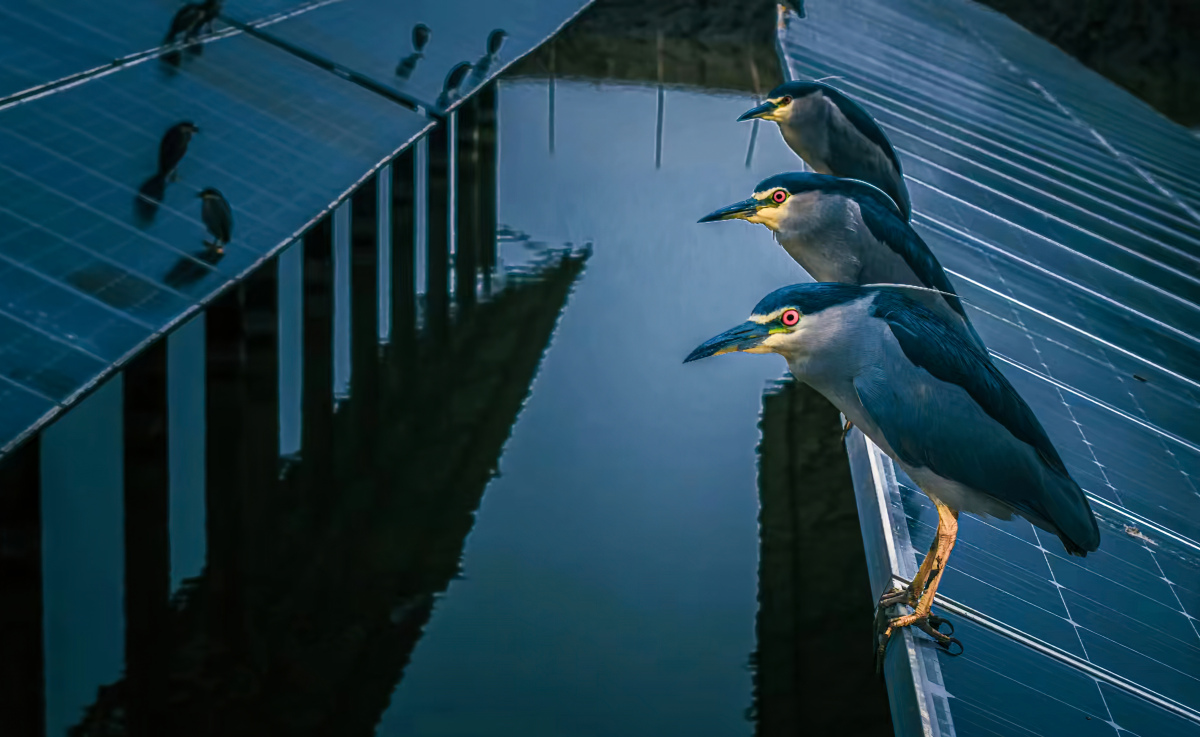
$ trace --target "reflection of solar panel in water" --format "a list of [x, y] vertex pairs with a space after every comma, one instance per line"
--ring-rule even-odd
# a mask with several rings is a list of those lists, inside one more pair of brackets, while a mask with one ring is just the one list
[[[1057, 541], [1026, 523], [964, 517], [941, 589], [967, 652], [958, 659], [939, 654], [932, 670], [911, 677], [926, 693], [906, 693], [907, 704], [925, 699], [930, 708], [926, 732], [936, 734], [1115, 734], [1115, 729], [1142, 735], [1200, 734], [1200, 481], [1200, 338], [1200, 223], [1193, 209], [1200, 190], [1186, 173], [1200, 167], [1200, 144], [1138, 101], [1000, 16], [964, 2], [936, 10], [917, 3], [822, 4], [789, 27], [784, 53], [792, 76], [826, 78], [863, 103], [882, 125], [902, 158], [914, 204], [914, 223], [949, 272], [998, 365], [1035, 410], [1073, 475], [1089, 495], [1102, 527], [1101, 549], [1084, 559], [1068, 557]], [[902, 572], [932, 541], [937, 516], [927, 498], [901, 473], [888, 504]], [[925, 640], [918, 651], [926, 659], [933, 643]]]
[[[291, 239], [375, 167], [430, 126], [426, 119], [258, 40], [242, 35], [206, 45], [205, 54], [176, 68], [154, 59], [20, 105], [0, 110], [0, 281], [8, 301], [0, 375], [55, 402], [66, 400], [130, 350]], [[212, 185], [232, 204], [235, 228], [222, 258], [212, 258], [197, 192]], [[191, 139], [172, 176], [164, 176], [158, 195], [148, 208], [144, 183], [158, 171], [163, 134], [181, 121], [192, 121], [200, 130]], [[13, 434], [0, 436], [0, 446], [7, 446]]]

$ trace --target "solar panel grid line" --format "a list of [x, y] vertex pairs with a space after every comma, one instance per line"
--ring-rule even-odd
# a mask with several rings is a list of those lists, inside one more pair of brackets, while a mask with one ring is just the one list
[[[1148, 157], [1142, 163], [1160, 162], [1182, 174], [1184, 181], [1194, 188], [1194, 182], [1188, 173], [1200, 165], [1200, 147], [1188, 132], [1167, 119], [1144, 102], [1122, 89], [1110, 90], [1103, 80], [1096, 79], [1071, 64], [1062, 50], [1049, 46], [1034, 50], [1044, 52], [1034, 55], [1033, 61], [1053, 58], [1060, 63], [1038, 66], [1043, 75], [1040, 83], [1053, 86], [1055, 96], [1069, 105], [1075, 112], [1089, 117], [1088, 123], [1104, 132], [1119, 147], [1127, 147]], [[1019, 41], [1024, 30], [1006, 18], [990, 12], [986, 7], [962, 6], [965, 12], [984, 15], [995, 47]], [[1154, 143], [1168, 144], [1171, 149], [1150, 145]], [[1110, 104], [1114, 97], [1119, 99], [1120, 105]], [[1147, 137], [1147, 127], [1154, 135]]]
[[[1200, 382], [1162, 366], [1143, 356], [1093, 334], [1065, 320], [1040, 309], [1036, 308], [1009, 295], [1014, 305], [1034, 313], [1041, 317], [1112, 350], [1119, 352], [1158, 371], [1200, 390]], [[961, 274], [954, 274], [957, 278], [1000, 296], [1006, 296], [997, 290], [977, 280]]]
[[1172, 300], [1191, 310], [1200, 311], [1199, 305], [1180, 295], [1148, 281], [1123, 271], [1102, 259], [1069, 246], [1021, 224], [995, 214], [972, 202], [907, 174], [905, 174], [906, 181], [926, 187], [944, 197], [966, 206], [1001, 222], [1006, 226], [1054, 246], [1086, 261], [1091, 265], [1111, 272], [1115, 275], [1155, 292], [1157, 296]]
[[1034, 262], [1019, 255], [990, 243], [967, 231], [963, 230], [926, 213], [914, 213], [913, 222], [918, 225], [926, 225], [952, 234], [958, 238], [970, 241], [973, 245], [983, 249], [993, 255], [1009, 260], [1022, 267], [1040, 273], [1092, 298], [1106, 303], [1152, 325], [1157, 329], [1174, 334], [1181, 339], [1200, 345], [1200, 337], [1145, 313], [1111, 296]]
[[[1063, 438], [1068, 427], [1078, 437], [1064, 455], [1076, 470], [1079, 464], [1087, 463], [1093, 470], [1083, 474], [1086, 481], [1100, 484], [1105, 493], [1099, 495], [1088, 493], [1092, 498], [1101, 500], [1110, 506], [1106, 512], [1110, 517], [1106, 525], [1134, 523], [1148, 511], [1154, 516], [1156, 508], [1145, 503], [1155, 497], [1144, 494], [1148, 489], [1138, 487], [1138, 483], [1152, 483], [1158, 473], [1173, 473], [1179, 481], [1171, 485], [1171, 489], [1186, 491], [1193, 499], [1198, 495], [1190, 474], [1196, 467], [1194, 433], [1180, 434], [1160, 427], [1153, 419], [1152, 412], [1162, 410], [1148, 409], [1144, 402], [1149, 400], [1153, 403], [1160, 400], [1142, 390], [1132, 391], [1135, 384], [1129, 375], [1121, 372], [1128, 371], [1129, 360], [1163, 369], [1178, 376], [1167, 380], [1168, 384], [1176, 382], [1179, 391], [1186, 395], [1188, 404], [1194, 406], [1196, 401], [1191, 395], [1195, 380], [1188, 385], [1190, 370], [1177, 371], [1161, 364], [1168, 356], [1159, 348], [1146, 353], [1130, 350], [1127, 340], [1121, 338], [1119, 332], [1107, 340], [1090, 328], [1092, 316], [1084, 317], [1092, 305], [1104, 305], [1105, 310], [1118, 309], [1131, 320], [1141, 320], [1151, 334], [1156, 330], [1161, 330], [1161, 335], [1172, 335], [1176, 341], [1175, 349], [1193, 345], [1198, 341], [1186, 331], [1187, 322], [1176, 322], [1171, 316], [1174, 311], [1177, 319], [1187, 312], [1195, 312], [1197, 305], [1186, 297], [1190, 289], [1184, 289], [1179, 295], [1162, 286], [1167, 283], [1146, 274], [1120, 276], [1121, 269], [1108, 268], [1106, 272], [1143, 285], [1137, 289], [1151, 288], [1147, 296], [1158, 290], [1164, 292], [1185, 311], [1155, 309], [1144, 300], [1136, 299], [1130, 301], [1123, 290], [1115, 290], [1101, 286], [1105, 280], [1096, 283], [1095, 273], [1059, 271], [1060, 278], [1049, 277], [1055, 270], [1052, 265], [1056, 259], [1046, 260], [1037, 252], [1028, 250], [1036, 242], [1061, 242], [1065, 251], [1073, 251], [1071, 258], [1093, 259], [1102, 262], [1106, 259], [1098, 258], [1095, 244], [1082, 244], [1083, 253], [1074, 252], [1081, 247], [1077, 235], [1068, 235], [1069, 231], [1049, 230], [1053, 237], [1039, 236], [1044, 224], [1017, 211], [1005, 212], [1003, 208], [999, 217], [1005, 227], [1023, 235], [1018, 242], [1032, 235], [1035, 240], [1014, 250], [1012, 254], [1015, 258], [1007, 258], [1006, 247], [1012, 244], [994, 238], [1003, 232], [990, 226], [980, 230], [972, 217], [963, 217], [971, 211], [984, 214], [984, 205], [1003, 200], [993, 194], [981, 196], [971, 193], [959, 197], [944, 191], [945, 183], [938, 180], [928, 182], [936, 186], [924, 190], [941, 189], [935, 193], [939, 199], [927, 201], [940, 206], [932, 208], [917, 206], [917, 212], [929, 211], [935, 214], [936, 223], [924, 223], [927, 228], [931, 225], [936, 229], [943, 225], [958, 236], [949, 241], [973, 240], [992, 244], [992, 249], [978, 249], [988, 252], [981, 263], [986, 262], [993, 271], [987, 276], [950, 269], [957, 281], [970, 277], [975, 284], [967, 283], [972, 288], [965, 290], [964, 296], [974, 289], [981, 289], [983, 293], [999, 297], [1012, 314], [1011, 318], [998, 318], [1013, 324], [1013, 329], [1024, 335], [1029, 347], [1031, 366], [1025, 363], [1025, 358], [1011, 360], [1010, 370], [1017, 370], [1030, 377], [1029, 381], [1038, 382], [1047, 389], [1034, 392], [1039, 415], [1047, 408], [1041, 403], [1052, 396], [1059, 409], [1052, 414], [1062, 416], [1046, 426], [1052, 431], [1052, 436]], [[1175, 585], [1168, 578], [1165, 566], [1169, 559], [1172, 569], [1177, 569], [1173, 577], [1179, 577], [1179, 568], [1175, 558], [1162, 558], [1169, 552], [1175, 556], [1175, 551], [1190, 550], [1182, 559], [1186, 561], [1191, 554], [1193, 563], [1200, 560], [1194, 556], [1195, 548], [1186, 543], [1194, 543], [1191, 538], [1155, 521], [1154, 526], [1144, 526], [1143, 530], [1158, 540], [1159, 545], [1169, 546], [1160, 550], [1152, 549], [1150, 541], [1137, 548], [1145, 558], [1141, 575], [1160, 581], [1161, 590], [1155, 589], [1154, 594], [1176, 619], [1167, 630], [1154, 624], [1150, 629], [1155, 634], [1147, 641], [1145, 633], [1127, 636], [1126, 641], [1145, 649], [1141, 654], [1129, 648], [1128, 653], [1150, 660], [1142, 660], [1147, 666], [1133, 666], [1125, 663], [1115, 648], [1122, 648], [1118, 641], [1098, 630], [1088, 629], [1088, 624], [1102, 628], [1108, 626], [1103, 618], [1095, 619], [1101, 612], [1116, 613], [1122, 595], [1141, 595], [1135, 589], [1115, 579], [1110, 579], [1110, 584], [1116, 583], [1116, 590], [1126, 592], [1110, 602], [1107, 594], [1099, 597], [1085, 593], [1081, 596], [1070, 589], [1071, 583], [1064, 585], [1058, 583], [1062, 575], [1075, 571], [1087, 571], [1090, 576], [1093, 569], [1103, 576], [1103, 572], [1118, 564], [1113, 557], [1089, 557], [1087, 566], [1066, 559], [1062, 556], [1052, 555], [1033, 537], [1041, 554], [1047, 580], [1054, 580], [1054, 596], [1065, 617], [1059, 621], [1073, 621], [1069, 629], [1081, 655], [1095, 647], [1100, 658], [1109, 665], [1119, 664], [1116, 671], [1105, 668], [1125, 679], [1129, 673], [1140, 673], [1152, 682], [1167, 688], [1166, 692], [1139, 684], [1132, 691], [1177, 695], [1172, 700], [1179, 704], [1178, 696], [1186, 696], [1187, 701], [1192, 701], [1195, 685], [1188, 686], [1176, 680], [1195, 668], [1196, 649], [1191, 645], [1183, 649], [1192, 654], [1181, 660], [1181, 654], [1162, 650], [1165, 642], [1174, 642], [1177, 649], [1183, 647], [1182, 632], [1193, 643], [1199, 639], [1193, 617], [1188, 612], [1188, 606], [1184, 600], [1185, 591], [1189, 601], [1195, 601], [1195, 592]], [[1145, 460], [1156, 465], [1144, 468], [1146, 472], [1154, 471], [1139, 482], [1128, 474], [1135, 468], [1126, 468], [1120, 464], [1128, 464], [1137, 457], [1126, 452], [1117, 467], [1112, 467], [1112, 460], [1101, 453], [1110, 453], [1117, 449], [1104, 437], [1095, 437], [1095, 431], [1104, 426], [1096, 424], [1096, 413], [1111, 416], [1115, 414], [1125, 420], [1126, 433], [1145, 432], [1145, 441], [1138, 441], [1135, 453], [1150, 452], [1153, 445], [1153, 461], [1148, 456]], [[1157, 716], [1145, 710], [1129, 712], [1131, 703], [1119, 695], [1120, 690], [1114, 691], [1096, 681], [1092, 688], [1100, 715], [1113, 730], [1135, 732], [1150, 723], [1159, 724]], [[1048, 280], [1062, 284], [1077, 282], [1083, 289], [1071, 288], [1074, 296], [1069, 297], [1062, 306], [1048, 303], [1040, 309], [1032, 304], [1005, 281], [1005, 274], [1012, 272], [1012, 276], [1019, 276], [1022, 261], [1039, 268], [1029, 270], [1041, 280]], [[1106, 373], [1112, 378], [1099, 383], [1091, 382], [1102, 393], [1075, 384], [1071, 379], [1058, 377], [1058, 371], [1051, 371], [1050, 366], [1061, 366], [1063, 349], [1073, 353], [1081, 349], [1075, 347], [1081, 338], [1097, 346], [1086, 359], [1088, 364], [1094, 363], [1095, 368], [1086, 370]], [[1151, 229], [1150, 233], [1155, 237], [1169, 241], [1168, 245], [1179, 249], [1189, 255], [1183, 263], [1191, 264], [1195, 252], [1187, 248], [1196, 241], [1194, 228], [1182, 217], [1177, 204], [1164, 200], [1164, 204], [1155, 206], [1169, 213], [1175, 221], [1174, 227], [1167, 229]], [[821, 27], [814, 37], [822, 39], [816, 43], [829, 46], [829, 55], [840, 58], [857, 53], [870, 56], [870, 50], [864, 50], [862, 44], [847, 42], [852, 39], [838, 35], [847, 29], [841, 22], [829, 27]], [[867, 84], [859, 89], [871, 90], [862, 97], [877, 93], [880, 87], [889, 91], [909, 87], [901, 74], [901, 79], [890, 79], [883, 83]], [[1007, 734], [1010, 727], [1015, 731], [1028, 729], [1030, 725], [1019, 718], [1008, 723], [1001, 721], [992, 722], [990, 728]], [[1139, 219], [1126, 217], [1119, 212], [1109, 208], [1103, 215], [1128, 228], [1138, 229]], [[1021, 192], [1023, 188], [1016, 182], [999, 177], [993, 188], [1001, 190], [1000, 195]], [[818, 60], [806, 70], [815, 78], [839, 71]], [[1082, 202], [1068, 191], [1057, 197], [1061, 202], [1047, 201], [1047, 207], [1056, 207], [1058, 212], [1063, 212], [1061, 203], [1077, 203]], [[1067, 331], [1056, 339], [1032, 329], [1029, 318], [1036, 318], [1044, 328], [1053, 328], [1050, 332], [1056, 335], [1059, 330]], [[861, 14], [866, 16], [865, 5], [861, 4], [839, 5], [837, 9], [847, 15]], [[1119, 230], [1113, 230], [1111, 239], [1129, 243], [1128, 232], [1121, 236]], [[1118, 182], [1113, 188], [1122, 193], [1139, 191]], [[893, 139], [901, 149], [906, 148], [902, 133], [894, 133]], [[1060, 345], [1040, 342], [1065, 338], [1068, 334], [1079, 336], [1065, 341]], [[886, 15], [890, 9], [874, 6], [883, 4], [876, 3], [871, 6], [871, 11]], [[1130, 724], [1122, 721], [1134, 712], [1138, 714], [1139, 722]], [[1123, 173], [1108, 166], [1108, 176], [1120, 177], [1128, 175]], [[1127, 493], [1132, 493], [1138, 498], [1134, 509], [1126, 507], [1135, 497], [1124, 498]], [[1000, 271], [995, 271], [995, 258], [1009, 265]], [[1086, 418], [1077, 414], [1083, 406], [1092, 408]], [[1114, 403], [1114, 391], [1124, 393], [1124, 399]], [[1054, 359], [1045, 356], [1045, 347], [1053, 347]], [[942, 204], [952, 202], [959, 200], [951, 209], [943, 211]], [[1172, 438], [1154, 430], [1163, 430], [1184, 443], [1175, 442]], [[983, 682], [974, 677], [969, 687], [974, 688]], [[1010, 147], [1026, 156], [1027, 147]], [[788, 54], [783, 53], [785, 66], [792, 67]], [[1124, 536], [1124, 532], [1110, 529], [1107, 535], [1119, 535]], [[1156, 321], [1173, 329], [1162, 330], [1154, 325]], [[981, 704], [978, 692], [972, 692], [976, 704]], [[955, 683], [946, 684], [951, 694], [955, 692]], [[927, 19], [915, 16], [914, 26]], [[1068, 207], [1065, 219], [1075, 220]], [[914, 167], [918, 178], [925, 177], [920, 172], [921, 167]], [[983, 323], [978, 323], [986, 339], [990, 333], [984, 331]], [[886, 126], [889, 122], [884, 114], [880, 121]], [[1114, 717], [1118, 706], [1124, 716]], [[1151, 667], [1147, 672], [1138, 671], [1137, 667]], [[1036, 536], [1037, 532], [1030, 527], [1027, 534]], [[812, 11], [813, 21], [819, 20], [818, 13]], [[1189, 661], [1185, 658], [1192, 658], [1191, 665], [1185, 666], [1179, 665]], [[1119, 369], [1112, 363], [1115, 359], [1123, 366]], [[906, 159], [909, 152], [902, 152], [902, 161]], [[1166, 637], [1161, 641], [1155, 641], [1152, 637]], [[1155, 192], [1150, 197], [1161, 197], [1161, 193]], [[968, 153], [965, 158], [974, 159], [974, 154]], [[923, 534], [931, 534], [932, 528], [927, 528]], [[1072, 615], [1077, 607], [1082, 607], [1078, 614]], [[963, 725], [975, 724], [969, 718]], [[1166, 657], [1156, 659], [1153, 652]], [[1082, 618], [1085, 624], [1081, 626], [1076, 621]], [[1162, 669], [1161, 673], [1153, 672], [1154, 667]], [[1191, 570], [1193, 576], [1195, 571], [1186, 566], [1181, 570]], [[1041, 132], [1035, 129], [1031, 133], [1036, 136]], [[945, 243], [938, 242], [937, 246], [945, 248]], [[919, 128], [911, 131], [909, 135], [919, 132]], [[1125, 488], [1128, 483], [1134, 483], [1134, 487]], [[916, 186], [920, 187], [925, 182], [918, 181]], [[1147, 209], [1141, 209], [1139, 214], [1147, 213]], [[971, 239], [963, 239], [963, 234], [969, 235]], [[1111, 519], [1114, 512], [1119, 519]], [[1028, 285], [1023, 285], [1022, 290], [1028, 290]], [[1003, 168], [996, 164], [990, 168]], [[1070, 373], [1082, 375], [1077, 370]], [[951, 568], [956, 567], [952, 559]], [[952, 588], [948, 593], [955, 595]], [[967, 258], [965, 251], [961, 258]], [[1003, 288], [998, 290], [992, 284]], [[1146, 222], [1143, 214], [1141, 222]], [[971, 305], [971, 297], [966, 300]], [[1185, 456], [1189, 459], [1185, 465]]]
[[94, 214], [101, 220], [127, 230], [130, 235], [141, 236], [138, 242], [155, 245], [166, 251], [174, 253], [177, 257], [189, 260], [202, 268], [209, 268], [210, 265], [202, 261], [193, 254], [183, 250], [163, 240], [147, 236], [129, 224], [88, 203], [77, 200], [64, 193], [0, 162], [0, 168], [10, 174], [35, 185], [39, 188], [72, 202], [80, 208]]
[[[171, 52], [183, 50], [198, 43], [204, 44], [238, 35], [242, 32], [234, 27], [227, 27], [200, 36], [193, 40], [166, 45], [159, 45], [122, 56], [106, 64], [84, 70], [0, 97], [0, 109], [40, 98], [115, 72], [127, 67], [157, 58]], [[317, 0], [289, 10], [278, 12], [250, 22], [254, 27], [266, 27], [302, 14], [323, 6], [344, 0]], [[4, 8], [0, 13], [12, 13], [14, 17], [18, 17], [11, 8]], [[53, 8], [43, 6], [46, 11], [54, 12]], [[60, 33], [55, 29], [45, 29], [52, 33]], [[91, 30], [98, 30], [91, 26], [86, 26]]]
[[[1027, 76], [1027, 82], [1077, 125], [1086, 130], [1113, 156], [1133, 170], [1138, 175], [1165, 196], [1170, 199], [1191, 216], [1196, 222], [1200, 224], [1200, 214], [1182, 201], [1177, 193], [1164, 185], [1147, 171], [1131, 156], [1120, 151], [1109, 142], [1107, 138], [1096, 129], [1083, 121], [1035, 79]], [[1017, 74], [1023, 74], [1018, 67], [1007, 58], [993, 45], [981, 36], [977, 30], [960, 20], [961, 25], [987, 48], [995, 54]]]
[[[945, 153], [1015, 185], [1019, 189], [1023, 189], [1074, 210], [1078, 216], [1097, 220], [1144, 242], [1148, 246], [1166, 251], [1166, 255], [1175, 257], [1180, 264], [1180, 273], [1187, 274], [1183, 269], [1188, 265], [1200, 266], [1200, 257], [1184, 249], [1170, 244], [1077, 203], [1033, 186], [1026, 182], [946, 148], [926, 140], [920, 143]], [[967, 174], [937, 164], [915, 153], [911, 147], [892, 140], [894, 147], [899, 151], [906, 151], [915, 159], [925, 161], [964, 178], [971, 179]], [[1047, 211], [1024, 200], [1014, 193], [1008, 197], [1027, 206], [1043, 215], [1057, 219], [1082, 229], [1083, 225], [1071, 220], [1054, 216]], [[1161, 259], [1133, 248], [1147, 259], [1166, 268], [1177, 268], [1163, 263]], [[908, 134], [882, 122], [883, 127], [894, 133]], [[1110, 239], [1090, 231], [1086, 231], [1099, 238]], [[1192, 241], [1191, 245], [1200, 246]], [[1195, 279], [1200, 283], [1200, 278]]]
[[[1141, 194], [1150, 190], [1143, 188], [1131, 188], [1130, 183], [1113, 173], [1120, 171], [1116, 163], [1107, 164], [1102, 158], [1078, 156], [1076, 151], [1060, 148], [1053, 152], [1041, 145], [1041, 138], [1035, 143], [1028, 140], [1019, 142], [1013, 137], [1015, 130], [1001, 125], [995, 120], [986, 121], [988, 135], [951, 121], [951, 117], [961, 117], [952, 109], [933, 112], [917, 108], [912, 104], [884, 94], [876, 87], [865, 87], [850, 78], [843, 85], [867, 102], [869, 108], [887, 110], [890, 114], [901, 115], [895, 111], [902, 109], [937, 121], [965, 136], [970, 136], [995, 147], [1001, 151], [1019, 156], [1034, 165], [1050, 167], [1066, 174], [1084, 186], [1102, 186], [1104, 191], [1113, 193], [1131, 204], [1154, 209], [1154, 214], [1170, 218], [1189, 228], [1194, 224], [1181, 210], [1179, 214], [1156, 207], [1154, 203], [1132, 198], [1132, 192]], [[1083, 167], [1093, 175], [1089, 178], [1069, 170], [1068, 165]], [[798, 62], [797, 70], [807, 67], [811, 75], [820, 74], [819, 68]], [[869, 102], [872, 98], [886, 101], [888, 106]], [[1008, 142], [1000, 141], [996, 135], [1006, 135]], [[1029, 148], [1028, 152], [1020, 150], [1016, 145], [1023, 145]], [[1173, 208], [1174, 204], [1163, 197], [1163, 202]], [[931, 130], [937, 130], [925, 124], [917, 123]], [[1056, 159], [1061, 163], [1054, 163], [1047, 159]], [[1000, 132], [1002, 127], [1010, 132]], [[1155, 199], [1161, 196], [1154, 192]]]
[[[852, 58], [861, 64], [868, 64], [882, 68], [886, 71], [892, 66], [886, 60], [878, 58], [876, 54], [866, 53], [862, 53], [862, 44], [856, 44], [856, 49], [861, 52]], [[1065, 135], [1069, 135], [1076, 141], [1080, 140], [1081, 131], [1051, 131], [1050, 134], [1060, 136]], [[939, 67], [929, 70], [933, 73], [942, 75], [949, 74], [953, 74], [953, 72], [948, 72]], [[1097, 145], [1094, 140], [1090, 143]]]
[[[157, 280], [143, 273], [109, 257], [96, 252], [81, 242], [69, 237], [62, 236], [38, 222], [26, 219], [21, 214], [0, 206], [0, 212], [21, 220], [33, 227], [42, 231], [87, 254], [98, 262], [105, 263], [119, 270], [126, 272], [143, 280], [154, 287], [184, 300], [191, 299], [188, 295], [164, 284], [160, 284]], [[42, 272], [38, 271], [43, 277], [48, 276]]]
[[1138, 417], [1098, 398], [1069, 385], [994, 350], [989, 350], [989, 354], [995, 359], [1033, 376], [1062, 390], [1067, 391], [1105, 410], [1186, 448], [1200, 455], [1200, 446], [1187, 439], [1165, 430], [1146, 420]]

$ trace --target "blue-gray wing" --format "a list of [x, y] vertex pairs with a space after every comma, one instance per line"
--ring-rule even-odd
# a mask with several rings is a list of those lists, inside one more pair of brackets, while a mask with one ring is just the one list
[[924, 286], [954, 295], [944, 299], [954, 311], [966, 317], [965, 311], [948, 276], [928, 246], [908, 223], [898, 218], [888, 202], [881, 197], [875, 190], [860, 186], [856, 187], [855, 196], [863, 221], [874, 238], [884, 243], [893, 251], [900, 255]]
[[1038, 525], [1059, 535], [1070, 552], [1080, 554], [1097, 548], [1100, 534], [1086, 497], [1071, 477], [1034, 413], [990, 360], [929, 309], [894, 290], [879, 290], [872, 314], [885, 320], [897, 342], [884, 345], [884, 363], [854, 380], [861, 402], [900, 460], [913, 467], [926, 469], [1000, 501]]
[[864, 180], [878, 187], [896, 202], [906, 221], [911, 218], [911, 203], [903, 177], [902, 165], [889, 139], [873, 117], [860, 105], [833, 87], [823, 86], [822, 93], [842, 115], [829, 115], [829, 167], [834, 175]]

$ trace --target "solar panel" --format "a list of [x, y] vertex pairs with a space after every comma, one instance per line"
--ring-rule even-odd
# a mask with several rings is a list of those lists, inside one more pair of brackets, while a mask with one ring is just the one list
[[[4, 357], [0, 362], [0, 375], [55, 402], [66, 400], [115, 361], [293, 238], [367, 174], [429, 128], [431, 121], [259, 40], [241, 34], [205, 45], [204, 54], [183, 59], [178, 67], [153, 58], [29, 102], [0, 109], [0, 282], [6, 289]], [[159, 202], [138, 195], [158, 169], [159, 141], [170, 126], [189, 120], [199, 127], [176, 171], [178, 179], [164, 183]], [[200, 217], [199, 190], [216, 186], [230, 203], [234, 217], [233, 238], [219, 259], [204, 242], [210, 237]], [[15, 435], [2, 435], [0, 447], [8, 445]]]
[[[1138, 101], [1001, 16], [963, 1], [935, 7], [917, 2], [807, 3], [808, 19], [792, 21], [782, 40], [789, 76], [824, 78], [864, 104], [882, 125], [902, 158], [914, 206], [914, 225], [948, 269], [997, 365], [1032, 406], [1101, 520], [1101, 549], [1084, 559], [1069, 557], [1056, 539], [1024, 522], [965, 517], [939, 593], [967, 651], [957, 660], [939, 652], [922, 636], [905, 640], [920, 670], [890, 672], [893, 704], [924, 705], [925, 717], [897, 717], [898, 732], [937, 734], [1200, 734], [1200, 486], [1200, 339], [1200, 221], [1188, 204], [1200, 200], [1200, 188], [1185, 173], [1200, 164], [1200, 143]], [[929, 500], [902, 472], [864, 465], [865, 446], [854, 448], [860, 508], [882, 502], [899, 569], [876, 553], [872, 579], [878, 589], [893, 575], [909, 576], [932, 540], [937, 516]], [[868, 550], [886, 548], [884, 531], [863, 513]]]
[[[577, 0], [510, 0], [506, 3], [480, 0], [452, 3], [424, 0], [420, 2], [398, 3], [387, 0], [344, 0], [323, 6], [266, 28], [265, 32], [282, 41], [304, 49], [423, 104], [428, 109], [444, 111], [454, 107], [457, 101], [498, 74], [505, 66], [534, 49], [588, 3]], [[451, 70], [462, 62], [472, 65], [455, 94], [445, 97], [443, 86]], [[421, 24], [429, 30], [427, 43], [420, 52], [414, 47], [414, 31]], [[227, 15], [245, 21], [231, 5]], [[489, 54], [489, 42], [497, 53]]]

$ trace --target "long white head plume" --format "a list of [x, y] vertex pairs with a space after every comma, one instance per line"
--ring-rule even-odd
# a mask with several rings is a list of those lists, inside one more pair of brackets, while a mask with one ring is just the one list
[[887, 287], [899, 289], [919, 291], [934, 293], [947, 297], [954, 297], [965, 303], [968, 302], [965, 298], [953, 293], [927, 287], [903, 284], [877, 283], [875, 284], [864, 284], [863, 287]]

